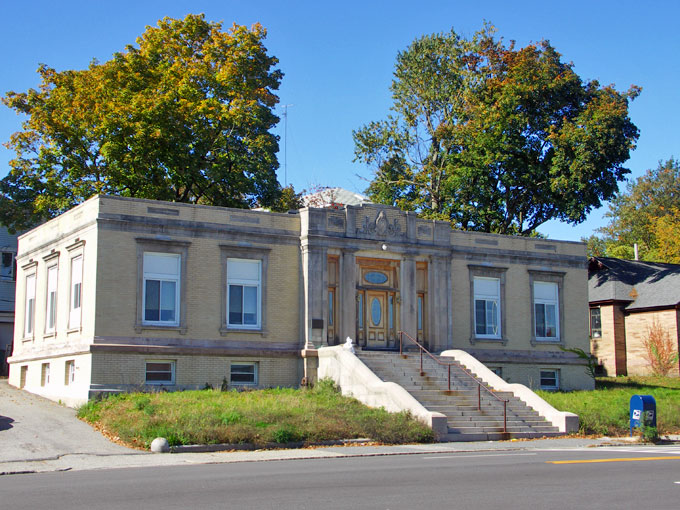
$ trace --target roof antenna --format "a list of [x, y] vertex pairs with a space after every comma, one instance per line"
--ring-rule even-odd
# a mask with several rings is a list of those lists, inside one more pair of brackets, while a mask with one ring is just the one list
[[635, 261], [639, 261], [638, 244], [636, 243], [634, 243], [634, 259]]
[[295, 106], [292, 104], [286, 104], [281, 106], [284, 110], [283, 116], [284, 118], [284, 187], [288, 186], [287, 185], [287, 129], [288, 111], [288, 107]]

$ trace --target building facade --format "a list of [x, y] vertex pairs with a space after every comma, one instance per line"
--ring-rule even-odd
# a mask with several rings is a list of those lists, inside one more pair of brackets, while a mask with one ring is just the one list
[[341, 343], [349, 335], [362, 349], [398, 349], [399, 331], [407, 332], [434, 352], [458, 347], [472, 353], [507, 380], [536, 387], [572, 389], [592, 386], [578, 358], [559, 349], [563, 346], [588, 349], [586, 260], [584, 244], [454, 231], [445, 222], [429, 221], [391, 207], [369, 204], [328, 209], [306, 208], [294, 214], [286, 214], [98, 196], [20, 237], [17, 261], [17, 314], [10, 384], [75, 405], [100, 392], [140, 389], [174, 389], [250, 385], [255, 387], [298, 386], [303, 376], [301, 349]]
[[10, 234], [4, 227], [0, 227], [0, 376], [8, 376], [8, 366], [6, 360], [11, 355], [12, 349], [14, 326], [15, 292], [16, 272], [17, 237], [18, 236]]
[[[674, 353], [678, 353], [680, 346], [680, 265], [647, 262], [599, 257], [592, 257], [589, 262], [589, 292], [591, 352], [598, 360], [602, 372], [608, 376], [627, 375], [652, 375], [652, 370], [645, 342], [649, 339], [651, 329], [656, 328], [665, 334], [672, 343]], [[677, 359], [669, 375], [680, 376], [680, 363]]]

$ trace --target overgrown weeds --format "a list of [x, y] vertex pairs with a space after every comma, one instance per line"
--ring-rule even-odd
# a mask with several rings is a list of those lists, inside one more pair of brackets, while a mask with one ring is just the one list
[[354, 399], [343, 397], [331, 381], [321, 381], [315, 388], [299, 390], [282, 388], [244, 392], [208, 390], [167, 393], [116, 395], [98, 402], [89, 402], [79, 409], [77, 416], [134, 446], [147, 448], [155, 437], [166, 437], [171, 445], [230, 443], [264, 445], [269, 443], [314, 442], [365, 437], [384, 443], [432, 442], [435, 438], [432, 430], [406, 413], [389, 413], [381, 409], [368, 408]]

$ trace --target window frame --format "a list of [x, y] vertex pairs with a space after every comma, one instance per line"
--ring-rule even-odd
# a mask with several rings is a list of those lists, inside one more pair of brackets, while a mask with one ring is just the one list
[[[0, 251], [0, 257], [4, 257], [7, 253], [10, 257], [10, 263], [9, 267], [10, 275], [2, 275], [0, 270], [0, 280], [7, 281], [16, 281], [17, 272], [16, 263], [16, 253], [11, 251]], [[2, 260], [0, 260], [0, 264], [2, 264]], [[3, 265], [2, 265], [2, 267], [8, 267]]]
[[[589, 332], [590, 338], [602, 338], [602, 324], [601, 311], [601, 307], [597, 306], [598, 307], [589, 307]], [[596, 336], [592, 333], [595, 331], [593, 327], [593, 312], [597, 310], [597, 314], [599, 323], [599, 329], [597, 330], [599, 334]]]
[[[227, 328], [232, 329], [240, 329], [261, 330], [262, 308], [262, 260], [246, 259], [229, 257], [227, 260], [227, 278], [226, 282], [227, 290], [227, 308], [226, 312], [227, 318]], [[257, 279], [247, 279], [240, 276], [235, 276], [229, 272], [229, 266], [230, 262], [235, 262], [244, 263], [250, 265], [256, 265], [257, 269]], [[255, 313], [255, 323], [246, 323], [246, 317], [247, 313], [246, 308], [246, 289], [252, 289], [254, 288], [256, 292]], [[232, 316], [232, 295], [231, 288], [241, 288], [240, 311], [240, 322], [231, 322]]]
[[[31, 340], [35, 338], [36, 308], [37, 272], [37, 263], [32, 263], [29, 267], [33, 270], [24, 275], [24, 317], [23, 340]], [[29, 315], [29, 299], [33, 301]], [[32, 277], [32, 283], [29, 287], [29, 281]], [[28, 298], [30, 293], [32, 294], [32, 298]], [[31, 292], [28, 291], [30, 287]]]
[[[559, 369], [545, 368], [539, 368], [539, 386], [541, 390], [548, 391], [558, 391], [560, 387], [560, 373]], [[550, 372], [555, 376], [551, 378], [554, 379], [555, 383], [554, 385], [547, 385], [542, 382], [544, 378], [543, 374]]]
[[[469, 274], [470, 310], [470, 344], [481, 342], [499, 343], [505, 346], [508, 341], [506, 323], [506, 277], [508, 267], [492, 266], [468, 265]], [[476, 323], [476, 304], [475, 279], [493, 279], [498, 280], [498, 296], [500, 302], [498, 306], [498, 326], [500, 330], [497, 335], [477, 334]]]
[[[189, 247], [192, 243], [187, 241], [164, 240], [145, 238], [136, 238], [137, 246], [137, 303], [136, 307], [137, 311], [136, 319], [134, 328], [136, 333], [140, 333], [144, 330], [174, 330], [186, 335], [187, 289], [187, 274]], [[144, 263], [144, 253], [154, 253], [180, 256], [178, 283], [179, 287], [176, 291], [176, 318], [175, 322], [148, 321], [144, 320], [145, 296], [146, 297]]]
[[[143, 271], [143, 285], [142, 294], [143, 311], [142, 324], [146, 326], [168, 326], [175, 327], [179, 326], [180, 297], [181, 289], [181, 255], [172, 253], [145, 251], [143, 255], [144, 259], [148, 256], [171, 259], [176, 261], [177, 272], [173, 275], [167, 274], [155, 273], [145, 267]], [[158, 320], [153, 320], [146, 317], [147, 310], [146, 306], [148, 291], [148, 282], [158, 282]], [[175, 287], [173, 294], [173, 306], [174, 318], [171, 320], [162, 320], [162, 304], [164, 283], [172, 283]]]
[[[220, 244], [222, 273], [221, 293], [222, 297], [220, 333], [223, 337], [231, 333], [258, 333], [264, 336], [268, 334], [267, 312], [268, 268], [271, 248], [265, 247], [246, 247]], [[233, 324], [229, 324], [229, 290], [230, 280], [228, 272], [228, 259], [255, 261], [260, 261], [260, 269], [258, 309], [258, 325]], [[231, 281], [237, 282], [238, 278]]]
[[64, 365], [65, 369], [64, 376], [65, 386], [69, 386], [75, 383], [75, 360], [66, 360]]
[[[54, 263], [47, 267], [46, 276], [45, 313], [44, 330], [45, 336], [56, 335], [57, 325], [58, 287], [59, 275], [59, 271], [58, 264]], [[51, 289], [51, 284], [53, 284], [53, 292]], [[54, 280], [51, 280], [53, 274]], [[50, 320], [53, 323], [50, 325]]]
[[[257, 386], [259, 383], [259, 363], [252, 361], [244, 362], [246, 361], [240, 361], [236, 362], [232, 361], [230, 364], [230, 375], [229, 382], [230, 386]], [[253, 367], [253, 382], [237, 382], [233, 381], [234, 371], [234, 366], [244, 366]], [[243, 372], [242, 373], [238, 373], [238, 375], [243, 375], [247, 373]]]
[[[560, 339], [560, 325], [559, 316], [560, 312], [559, 305], [559, 288], [556, 282], [533, 281], [534, 297], [533, 301], [534, 311], [534, 321], [533, 325], [536, 341], [551, 342], [558, 342]], [[547, 313], [547, 306], [555, 306], [554, 322], [555, 320], [555, 334], [551, 336], [547, 335], [539, 336], [538, 331], [539, 326], [538, 319], [537, 306], [543, 306], [543, 326], [546, 331], [548, 326]], [[555, 289], [556, 297], [553, 299], [538, 298], [536, 290], [537, 285], [549, 285]]]
[[[531, 331], [531, 345], [534, 346], [540, 344], [551, 344], [564, 345], [564, 334], [565, 330], [564, 315], [564, 272], [547, 271], [529, 270], [530, 299], [531, 319], [530, 325]], [[535, 283], [552, 283], [557, 285], [557, 315], [556, 319], [557, 337], [536, 337], [536, 317], [535, 306], [536, 302], [535, 293]]]
[[47, 363], [42, 363], [41, 366], [41, 386], [44, 387], [50, 384], [50, 364], [49, 362]]
[[[172, 386], [176, 385], [176, 360], [160, 359], [145, 359], [145, 385], [164, 386]], [[148, 376], [149, 373], [148, 366], [151, 363], [162, 364], [170, 364], [171, 381], [149, 381]], [[151, 371], [151, 373], [167, 373], [167, 371]]]
[[[84, 263], [84, 258], [82, 252], [70, 258], [69, 292], [69, 316], [68, 329], [77, 329], [81, 327], [82, 323], [83, 289]], [[79, 274], [75, 268], [74, 270], [74, 263], [79, 259], [80, 267], [80, 271]], [[78, 307], [74, 306], [76, 296], [75, 285], [79, 285], [77, 296], [78, 302]], [[76, 282], [76, 276], [80, 280]]]

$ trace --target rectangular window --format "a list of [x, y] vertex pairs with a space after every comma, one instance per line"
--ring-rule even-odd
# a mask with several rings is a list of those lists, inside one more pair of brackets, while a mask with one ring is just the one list
[[252, 329], [257, 329], [261, 327], [261, 261], [248, 259], [231, 259], [227, 259], [227, 319], [229, 327]]
[[591, 338], [599, 338], [602, 336], [601, 317], [601, 308], [590, 308], [590, 334]]
[[175, 361], [160, 360], [146, 361], [146, 384], [173, 385], [175, 382]]
[[36, 279], [36, 274], [26, 276], [26, 299], [25, 297], [24, 337], [28, 338], [32, 336], [34, 331], [35, 311], [35, 301]]
[[179, 302], [180, 268], [181, 256], [176, 254], [144, 252], [144, 284], [143, 288], [144, 318], [144, 323], [152, 325], [175, 326], [179, 324]]
[[334, 309], [335, 291], [333, 290], [329, 290], [328, 293], [328, 304], [329, 308], [328, 313], [328, 324], [331, 328], [334, 324]]
[[502, 367], [492, 367], [494, 368], [489, 367], [490, 370], [497, 376], [502, 378]]
[[50, 364], [48, 363], [43, 363], [42, 365], [41, 378], [41, 386], [44, 386], [49, 385], [50, 379]]
[[555, 390], [559, 389], [559, 374], [558, 370], [545, 370], [541, 369], [540, 372], [540, 388], [544, 390]]
[[559, 332], [558, 287], [557, 283], [549, 282], [534, 282], [534, 305], [535, 327], [535, 336], [537, 340], [559, 340]]
[[75, 360], [69, 360], [65, 362], [65, 385], [69, 385], [75, 382]]
[[500, 301], [500, 279], [496, 278], [474, 277], [474, 284], [475, 329], [476, 336], [480, 337], [497, 338], [501, 338]]
[[15, 276], [15, 264], [14, 253], [10, 252], [2, 252], [1, 254], [0, 275], [0, 279], [7, 280], [14, 280]]
[[83, 259], [82, 254], [71, 259], [71, 280], [70, 291], [69, 328], [78, 328], [81, 324], [82, 281], [82, 276], [83, 267], [82, 263]]
[[364, 324], [363, 318], [364, 314], [363, 295], [364, 294], [360, 292], [358, 295], [358, 309], [357, 313], [358, 317], [358, 322], [359, 328], [363, 328]]
[[58, 274], [56, 265], [55, 265], [48, 268], [47, 275], [47, 295], [46, 302], [47, 306], [46, 310], [45, 329], [45, 333], [54, 333], [56, 325], [57, 288], [57, 280]]
[[256, 385], [257, 383], [258, 372], [256, 363], [231, 363], [230, 370], [230, 383], [236, 385]]
[[23, 365], [20, 369], [20, 383], [19, 387], [23, 389], [26, 385], [28, 367], [27, 365]]

